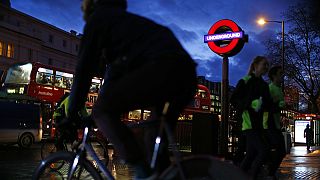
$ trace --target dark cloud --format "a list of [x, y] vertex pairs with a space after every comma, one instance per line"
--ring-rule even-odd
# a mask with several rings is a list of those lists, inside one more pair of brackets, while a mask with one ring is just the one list
[[281, 34], [280, 34], [281, 32], [278, 32], [278, 33], [270, 29], [267, 29], [263, 31], [258, 34], [255, 35], [256, 40], [262, 43], [263, 43], [270, 39], [271, 38], [276, 38], [281, 36]]
[[198, 62], [197, 71], [198, 75], [200, 75], [205, 76], [207, 80], [213, 81], [216, 82], [221, 81], [222, 65], [221, 63], [222, 61], [218, 59], [213, 59], [215, 60], [209, 59], [196, 59], [194, 60]]
[[169, 27], [175, 34], [177, 37], [185, 42], [187, 42], [195, 40], [199, 38], [197, 34], [196, 32], [195, 34], [195, 32], [182, 29], [177, 25], [175, 24], [170, 24]]
[[[181, 42], [186, 49], [197, 62], [199, 64], [198, 68], [198, 74], [206, 76], [209, 80], [216, 81], [221, 81], [221, 68], [222, 58], [214, 54], [203, 42], [203, 37], [214, 23], [221, 19], [230, 19], [236, 22], [249, 36], [249, 43], [246, 43], [241, 52], [235, 56], [230, 58], [229, 73], [230, 84], [235, 84], [240, 78], [246, 74], [249, 65], [252, 59], [256, 56], [265, 54], [265, 48], [263, 42], [269, 38], [276, 38], [277, 34], [281, 31], [281, 25], [276, 23], [267, 23], [264, 27], [260, 27], [256, 24], [256, 20], [261, 16], [268, 18], [270, 20], [283, 20], [282, 13], [291, 5], [303, 0], [271, 0], [267, 1], [263, 0], [192, 0], [128, 0], [128, 11], [151, 19], [160, 24], [169, 26]], [[12, 7], [16, 9], [67, 31], [73, 29], [81, 33], [84, 24], [80, 8], [81, 0], [11, 0]]]

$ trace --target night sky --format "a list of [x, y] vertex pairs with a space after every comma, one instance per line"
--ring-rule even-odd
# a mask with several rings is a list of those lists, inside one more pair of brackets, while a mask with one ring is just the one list
[[[259, 17], [264, 17], [269, 20], [275, 20], [279, 21], [283, 20], [283, 13], [289, 6], [293, 5], [297, 2], [303, 3], [304, 0], [128, 0], [128, 11], [151, 19], [160, 24], [167, 26], [172, 30], [189, 53], [198, 64], [198, 75], [206, 76], [206, 79], [213, 81], [221, 81], [221, 74], [222, 58], [211, 51], [207, 45], [203, 41], [203, 37], [214, 23], [221, 19], [230, 19], [236, 22], [249, 36], [249, 43], [246, 43], [244, 47], [240, 53], [230, 58], [229, 73], [230, 84], [235, 85], [238, 80], [246, 74], [250, 62], [255, 56], [265, 54], [264, 40], [271, 38], [276, 38], [276, 34], [281, 32], [281, 24], [275, 23], [268, 23], [263, 27], [259, 26], [256, 22]], [[66, 31], [74, 30], [81, 34], [84, 24], [80, 8], [81, 0], [11, 0], [11, 7], [53, 25]], [[285, 29], [289, 28], [289, 24], [285, 24]]]

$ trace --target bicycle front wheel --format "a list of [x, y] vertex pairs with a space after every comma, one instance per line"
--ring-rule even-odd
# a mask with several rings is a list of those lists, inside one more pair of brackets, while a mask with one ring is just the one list
[[[36, 169], [33, 176], [33, 180], [44, 179], [51, 179], [49, 180], [56, 179], [67, 179], [68, 173], [76, 156], [76, 154], [72, 152], [65, 152], [61, 151], [53, 154], [44, 159]], [[86, 179], [90, 180], [93, 179], [98, 180], [102, 179], [100, 175], [97, 171], [92, 164], [92, 163], [85, 159], [80, 159], [76, 170], [74, 174], [73, 175], [72, 179]], [[54, 168], [51, 168], [55, 166], [63, 166], [58, 169]]]
[[[46, 140], [48, 141], [44, 141], [41, 146], [41, 157], [42, 161], [44, 159], [51, 154], [52, 154], [58, 151], [56, 144], [55, 144], [56, 142], [52, 140]], [[66, 145], [64, 142], [63, 145], [62, 149], [59, 150], [66, 150], [66, 151], [68, 150]]]
[[[192, 156], [184, 158], [180, 163], [181, 163], [183, 175], [186, 180], [193, 180], [197, 179], [206, 180], [224, 180], [229, 179], [246, 180], [250, 178], [239, 168], [232, 164], [214, 157], [207, 155], [198, 155], [196, 156]], [[160, 179], [182, 179], [182, 177], [178, 167], [176, 164], [172, 165], [161, 174]]]
[[56, 152], [57, 150], [56, 146], [55, 146], [54, 142], [50, 141], [44, 141], [41, 146], [41, 159], [43, 160], [49, 155]]

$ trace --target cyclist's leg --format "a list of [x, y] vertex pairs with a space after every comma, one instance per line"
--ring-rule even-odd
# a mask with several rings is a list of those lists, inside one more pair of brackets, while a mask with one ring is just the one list
[[[156, 138], [159, 134], [159, 130], [160, 122], [156, 122], [152, 126], [145, 128], [144, 133], [144, 143], [145, 151], [147, 159], [148, 162], [151, 163], [154, 151]], [[168, 167], [169, 167], [170, 163], [170, 157], [168, 149], [168, 141], [165, 132], [162, 133], [160, 148], [159, 146], [159, 148], [157, 152], [158, 154], [156, 161], [157, 162], [156, 164], [155, 171], [160, 172], [161, 172]], [[151, 119], [156, 121], [159, 120], [162, 108], [158, 107], [160, 108], [153, 108], [152, 111]], [[171, 121], [170, 125], [172, 129], [174, 129], [176, 123], [175, 119], [177, 119], [177, 117]]]
[[[192, 90], [196, 83], [190, 85], [187, 83], [194, 82], [187, 77], [195, 78], [195, 72], [186, 71], [177, 64], [172, 64], [165, 62], [160, 63], [148, 63], [141, 68], [130, 73], [115, 81], [109, 81], [105, 83], [101, 89], [99, 96], [93, 110], [93, 115], [99, 128], [108, 139], [114, 144], [120, 155], [124, 157], [129, 162], [136, 162], [145, 159], [137, 145], [138, 144], [133, 137], [131, 132], [120, 120], [120, 114], [129, 110], [152, 106], [169, 100], [176, 96], [180, 98], [179, 94], [185, 89], [189, 90], [190, 94], [192, 94]], [[186, 78], [187, 80], [181, 79]]]
[[[120, 113], [118, 109], [109, 108], [107, 111], [103, 109], [110, 107], [112, 103], [117, 103], [121, 102], [116, 99], [108, 98], [103, 99], [99, 96], [94, 108], [93, 113], [94, 118], [99, 129], [105, 137], [107, 137], [112, 143], [115, 149], [121, 158], [125, 160], [129, 163], [135, 166], [135, 170], [141, 172], [149, 172], [147, 162], [142, 160], [145, 159], [142, 152], [137, 143], [132, 132], [125, 124], [121, 122], [120, 117]], [[146, 175], [147, 176], [150, 174]]]
[[[157, 172], [161, 172], [167, 168], [171, 163], [170, 158], [170, 153], [168, 148], [169, 144], [167, 136], [164, 131], [161, 138], [161, 142], [158, 153], [158, 156], [156, 160], [157, 161], [155, 169]], [[180, 112], [183, 110], [184, 106], [184, 102], [179, 102], [178, 104], [176, 100], [172, 100], [169, 106], [169, 110], [167, 116], [166, 115], [167, 124], [169, 127], [171, 132], [174, 134], [176, 127], [178, 117]], [[149, 126], [147, 130], [145, 130], [145, 140], [146, 150], [148, 161], [149, 162], [151, 162], [152, 157], [154, 149], [156, 136], [159, 135], [159, 127], [160, 123], [158, 123], [158, 126], [154, 126], [150, 127]], [[151, 119], [158, 120], [161, 115], [163, 108], [163, 103], [162, 105], [156, 108], [155, 109], [152, 114]], [[181, 97], [182, 95], [186, 98], [183, 99], [188, 99], [188, 94], [183, 94], [183, 92], [180, 93]]]

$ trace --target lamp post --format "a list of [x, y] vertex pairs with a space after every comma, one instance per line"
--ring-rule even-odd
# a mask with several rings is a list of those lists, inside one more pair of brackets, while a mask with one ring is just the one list
[[[272, 22], [276, 23], [280, 23], [282, 27], [282, 34], [281, 32], [282, 38], [282, 47], [281, 51], [282, 63], [282, 70], [284, 74], [284, 60], [285, 62], [284, 58], [285, 56], [284, 51], [285, 53], [284, 46], [284, 21], [276, 21], [266, 20], [262, 18], [261, 18], [256, 22], [260, 25], [264, 25], [266, 23]], [[284, 77], [283, 75], [282, 84], [282, 90], [284, 93]]]

